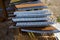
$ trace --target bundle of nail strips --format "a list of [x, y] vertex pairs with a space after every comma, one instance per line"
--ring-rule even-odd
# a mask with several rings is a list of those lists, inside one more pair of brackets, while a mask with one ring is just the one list
[[20, 12], [18, 11], [14, 12], [15, 17], [11, 19], [14, 21], [12, 22], [16, 22], [16, 26], [25, 27], [37, 27], [50, 26], [48, 25], [55, 23], [47, 20], [51, 20], [50, 15], [51, 17], [51, 12], [48, 10], [36, 10], [34, 11], [24, 11]]

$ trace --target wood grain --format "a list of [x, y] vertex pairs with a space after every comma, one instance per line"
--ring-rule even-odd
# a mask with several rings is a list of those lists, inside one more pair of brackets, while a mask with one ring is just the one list
[[34, 30], [46, 30], [47, 31], [52, 30], [56, 30], [56, 28], [48, 26], [49, 27], [39, 27], [33, 28], [35, 27], [31, 27], [21, 28], [23, 29]]
[[15, 5], [16, 8], [24, 8], [29, 7], [40, 6], [45, 6], [45, 4], [41, 3], [38, 3], [34, 4], [23, 4]]
[[7, 18], [7, 14], [6, 7], [3, 0], [0, 0], [0, 5], [3, 10], [2, 12], [4, 13], [2, 13], [4, 18], [6, 19]]

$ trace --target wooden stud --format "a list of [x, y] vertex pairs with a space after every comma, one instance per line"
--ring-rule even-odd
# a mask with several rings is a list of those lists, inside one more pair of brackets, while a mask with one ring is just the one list
[[3, 10], [3, 15], [6, 20], [8, 16], [6, 9], [5, 2], [4, 4], [3, 0], [0, 0], [0, 5]]

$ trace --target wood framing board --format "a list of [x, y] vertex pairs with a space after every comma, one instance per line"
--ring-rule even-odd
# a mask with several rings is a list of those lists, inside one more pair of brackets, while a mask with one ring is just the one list
[[58, 30], [56, 28], [52, 26], [40, 27], [23, 27], [25, 28], [21, 27], [11, 26], [8, 28], [18, 28], [30, 30], [47, 30], [45, 31], [49, 30], [47, 31], [52, 30]]
[[20, 1], [21, 0], [11, 0], [10, 3], [12, 3]]
[[3, 1], [4, 0], [0, 0], [0, 8], [2, 8], [2, 14], [4, 15], [0, 16], [3, 18], [0, 18], [0, 21], [4, 21], [5, 18], [6, 20], [8, 16], [7, 13], [6, 8], [4, 7], [6, 7]]
[[47, 6], [33, 6], [35, 7], [31, 7], [21, 8], [17, 8], [18, 11], [23, 10], [23, 11], [30, 10], [38, 10], [39, 9], [40, 10], [48, 8]]
[[39, 31], [37, 30], [30, 30], [22, 29], [20, 30], [24, 32], [28, 32], [39, 33], [56, 33], [60, 32], [59, 30], [52, 30], [48, 31], [42, 30], [44, 31], [40, 30]]
[[40, 33], [59, 33], [60, 32], [59, 28], [56, 27], [58, 26], [50, 26], [52, 27], [47, 27], [40, 29], [42, 28], [33, 28], [35, 29], [31, 28], [27, 28], [25, 29], [26, 28], [21, 29], [22, 31], [29, 32]]
[[47, 31], [51, 30], [55, 30], [57, 29], [52, 26], [48, 26], [44, 27], [26, 27], [21, 29], [32, 30], [43, 30]]
[[41, 3], [37, 3], [33, 4], [23, 4], [15, 5], [16, 8], [25, 8], [29, 7], [40, 6], [45, 6], [45, 4]]
[[9, 28], [21, 28], [21, 31], [25, 32], [29, 32], [38, 33], [56, 33], [60, 32], [60, 30], [59, 30], [52, 26], [40, 27], [27, 27], [23, 28], [14, 26], [10, 26]]

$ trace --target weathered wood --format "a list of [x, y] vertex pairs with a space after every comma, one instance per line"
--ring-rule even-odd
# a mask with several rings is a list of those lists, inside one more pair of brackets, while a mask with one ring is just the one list
[[[3, 0], [0, 0], [0, 7], [2, 10], [1, 12], [3, 13], [1, 14], [2, 15], [0, 19], [0, 21], [2, 22], [2, 21], [5, 21], [5, 19], [7, 19], [8, 16], [7, 13], [5, 4]], [[3, 14], [3, 15], [2, 14]]]
[[0, 0], [0, 5], [3, 10], [2, 9], [5, 20], [6, 19], [8, 15], [7, 14], [6, 8], [5, 4], [3, 0]]
[[15, 5], [16, 8], [25, 8], [29, 7], [40, 6], [45, 6], [45, 4], [41, 3], [37, 3], [33, 4], [25, 4]]
[[5, 19], [6, 18], [0, 17], [0, 22], [3, 22]]
[[44, 27], [28, 27], [22, 28], [20, 29], [32, 30], [46, 30], [44, 31], [56, 30], [56, 28], [52, 26], [48, 26]]
[[59, 30], [52, 30], [48, 31], [42, 30], [44, 31], [40, 30], [33, 30], [21, 29], [21, 31], [28, 32], [39, 33], [55, 33], [60, 32]]
[[12, 0], [9, 2], [14, 4], [15, 3], [19, 4], [18, 3], [18, 2], [23, 3], [30, 2], [34, 2], [39, 0]]
[[38, 10], [43, 9], [49, 8], [46, 6], [34, 6], [36, 7], [32, 7], [22, 8], [17, 8], [18, 12], [20, 10], [25, 10], [23, 11], [28, 10], [30, 10], [35, 9], [33, 10], [38, 9], [36, 10], [40, 9]]
[[45, 6], [45, 4], [38, 2], [40, 3], [28, 3], [17, 5], [14, 6], [18, 9], [16, 10], [25, 10], [23, 11], [27, 10], [38, 9], [48, 8], [49, 7]]

